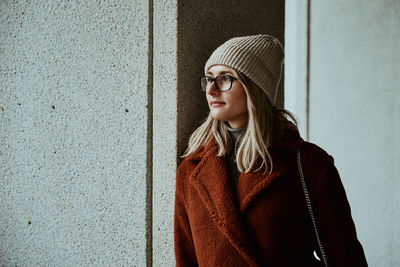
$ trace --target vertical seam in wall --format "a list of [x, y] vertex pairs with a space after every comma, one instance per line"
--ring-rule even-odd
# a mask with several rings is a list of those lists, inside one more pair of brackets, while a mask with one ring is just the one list
[[179, 143], [180, 139], [181, 133], [179, 125], [180, 117], [181, 114], [180, 109], [182, 108], [180, 105], [181, 103], [179, 95], [180, 72], [179, 65], [180, 60], [180, 56], [181, 54], [177, 52], [180, 51], [180, 41], [179, 43], [180, 38], [180, 34], [182, 34], [179, 29], [181, 24], [179, 20], [181, 19], [180, 13], [181, 15], [182, 13], [180, 9], [181, 9], [181, 2], [180, 0], [176, 0], [176, 41], [177, 47], [175, 56], [176, 58], [176, 71], [177, 69], [176, 78], [176, 108], [175, 106], [176, 118], [177, 120], [175, 126], [175, 131], [176, 135], [175, 137], [176, 159], [175, 163], [176, 169], [177, 169], [179, 165], [180, 161], [179, 153], [180, 149]]
[[311, 27], [311, 0], [307, 0], [307, 56], [306, 54], [307, 58], [306, 83], [306, 140], [310, 140], [310, 57]]
[[152, 244], [153, 236], [153, 0], [148, 0], [148, 66], [147, 89], [147, 136], [146, 145], [147, 149], [146, 153], [147, 157], [146, 172], [146, 266], [151, 267], [153, 262], [153, 242]]

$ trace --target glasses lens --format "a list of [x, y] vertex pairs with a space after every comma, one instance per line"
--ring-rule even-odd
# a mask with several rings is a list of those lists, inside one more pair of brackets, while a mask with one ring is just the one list
[[206, 76], [203, 76], [201, 79], [201, 87], [203, 91], [206, 91], [207, 89], [208, 84], [208, 80]]
[[201, 87], [203, 91], [207, 91], [207, 87], [208, 89], [211, 85], [213, 81], [217, 91], [226, 91], [230, 90], [232, 85], [233, 79], [232, 77], [225, 75], [223, 76], [217, 76], [215, 79], [211, 77], [207, 76], [203, 76], [200, 81], [201, 83]]
[[231, 84], [232, 82], [229, 76], [227, 76], [223, 75], [225, 76], [220, 76], [216, 78], [217, 87], [218, 87], [220, 91], [227, 91], [231, 88]]

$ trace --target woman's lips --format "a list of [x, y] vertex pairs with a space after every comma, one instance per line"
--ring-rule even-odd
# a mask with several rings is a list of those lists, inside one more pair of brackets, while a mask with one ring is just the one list
[[225, 105], [225, 103], [220, 101], [213, 101], [209, 104], [213, 107], [217, 107]]

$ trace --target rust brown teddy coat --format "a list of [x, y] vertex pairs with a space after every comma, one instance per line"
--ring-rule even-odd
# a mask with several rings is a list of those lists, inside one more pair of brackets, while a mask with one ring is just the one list
[[321, 262], [316, 260], [313, 253], [318, 247], [302, 189], [296, 163], [296, 151], [300, 150], [303, 169], [311, 199], [320, 235], [328, 260], [329, 266], [367, 266], [363, 249], [357, 237], [345, 191], [333, 162], [333, 158], [316, 145], [303, 141], [297, 133], [287, 134], [282, 140], [270, 148], [273, 160], [273, 172], [269, 175], [263, 174], [263, 170], [241, 174], [235, 186], [228, 177], [226, 157], [217, 157], [218, 146], [214, 141], [185, 158], [178, 167], [176, 183], [174, 229], [176, 266], [320, 266]]

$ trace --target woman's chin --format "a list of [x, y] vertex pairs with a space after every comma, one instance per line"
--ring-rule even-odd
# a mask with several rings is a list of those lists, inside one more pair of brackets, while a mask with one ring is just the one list
[[226, 117], [227, 116], [223, 116], [225, 115], [218, 113], [220, 112], [211, 112], [212, 119], [213, 117], [214, 119], [223, 121], [227, 120]]

